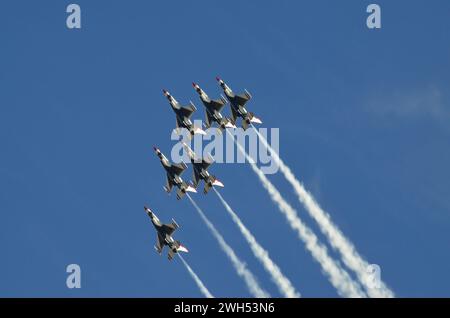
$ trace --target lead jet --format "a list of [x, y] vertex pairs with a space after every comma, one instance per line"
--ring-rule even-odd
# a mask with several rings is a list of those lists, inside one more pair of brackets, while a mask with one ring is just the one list
[[228, 87], [224, 81], [218, 77], [216, 78], [224, 92], [231, 106], [232, 118], [233, 124], [236, 124], [237, 117], [242, 117], [242, 127], [245, 131], [251, 123], [256, 123], [260, 124], [263, 122], [258, 118], [253, 113], [246, 110], [245, 105], [252, 97], [246, 89], [243, 94], [234, 94], [232, 90]]
[[205, 108], [205, 127], [210, 128], [214, 121], [216, 122], [222, 130], [229, 128], [236, 128], [236, 126], [227, 118], [222, 115], [221, 112], [222, 109], [227, 102], [225, 98], [221, 96], [221, 98], [214, 100], [210, 99], [208, 95], [200, 88], [198, 84], [192, 83], [194, 88], [199, 95]]
[[207, 135], [201, 128], [194, 126], [190, 118], [196, 109], [195, 105], [191, 101], [189, 105], [185, 106], [180, 105], [176, 99], [166, 90], [163, 90], [164, 95], [167, 97], [172, 108], [176, 115], [176, 122], [177, 132], [179, 133], [181, 128], [186, 128], [190, 133], [192, 137], [194, 134], [198, 134]]
[[174, 185], [180, 189], [177, 193], [177, 200], [181, 199], [187, 192], [197, 192], [195, 188], [183, 181], [180, 176], [188, 166], [183, 162], [178, 164], [172, 163], [166, 158], [158, 148], [153, 147], [155, 152], [160, 159], [162, 165], [166, 171], [167, 177], [167, 184], [163, 187], [167, 193], [170, 193]]
[[188, 155], [193, 166], [193, 185], [196, 189], [198, 187], [200, 180], [204, 180], [205, 185], [204, 189], [204, 193], [207, 194], [210, 189], [214, 186], [224, 187], [223, 183], [214, 176], [210, 174], [207, 170], [212, 163], [214, 163], [212, 159], [197, 158], [194, 151], [186, 144], [183, 141], [183, 146], [188, 154]]
[[144, 210], [145, 210], [157, 232], [157, 241], [154, 247], [157, 253], [161, 255], [163, 250], [164, 246], [168, 246], [169, 250], [168, 255], [168, 259], [172, 260], [175, 254], [179, 252], [188, 252], [188, 249], [181, 244], [179, 240], [174, 240], [172, 236], [175, 230], [179, 228], [178, 224], [172, 219], [172, 224], [162, 224], [156, 215], [148, 208], [144, 205]]

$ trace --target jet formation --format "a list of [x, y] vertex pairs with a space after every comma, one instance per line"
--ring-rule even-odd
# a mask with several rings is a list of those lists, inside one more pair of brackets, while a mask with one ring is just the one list
[[[192, 83], [195, 90], [198, 94], [205, 109], [205, 120], [204, 127], [209, 128], [216, 124], [220, 132], [228, 128], [236, 128], [238, 118], [241, 118], [242, 129], [246, 130], [250, 124], [255, 123], [262, 124], [261, 120], [255, 116], [253, 112], [247, 111], [246, 104], [252, 97], [248, 91], [244, 89], [244, 93], [235, 94], [227, 84], [218, 77], [216, 78], [226, 97], [221, 96], [217, 99], [211, 99], [206, 93], [198, 84]], [[210, 155], [206, 158], [198, 157], [195, 153], [187, 144], [183, 143], [183, 146], [187, 153], [193, 168], [192, 182], [186, 182], [180, 177], [187, 168], [187, 166], [184, 162], [178, 163], [171, 163], [158, 147], [154, 147], [154, 150], [159, 159], [166, 173], [166, 184], [163, 188], [168, 194], [175, 185], [178, 189], [176, 197], [179, 201], [188, 192], [192, 192], [196, 193], [200, 182], [204, 181], [204, 187], [203, 191], [206, 195], [213, 186], [224, 187], [224, 184], [208, 171], [213, 162], [214, 162]], [[155, 246], [156, 251], [161, 255], [163, 247], [167, 245], [169, 249], [168, 259], [172, 260], [175, 254], [180, 251], [185, 252], [189, 252], [180, 242], [173, 239], [172, 234], [180, 226], [172, 219], [172, 224], [162, 224], [153, 212], [149, 208], [145, 207], [144, 208], [157, 232], [157, 243]], [[176, 132], [180, 133], [182, 129], [187, 129], [191, 137], [197, 134], [206, 135], [206, 132], [193, 124], [191, 117], [197, 109], [195, 105], [191, 102], [187, 105], [181, 105], [165, 88], [163, 92], [176, 116]], [[230, 104], [231, 114], [230, 119], [221, 113], [224, 107], [228, 103]]]

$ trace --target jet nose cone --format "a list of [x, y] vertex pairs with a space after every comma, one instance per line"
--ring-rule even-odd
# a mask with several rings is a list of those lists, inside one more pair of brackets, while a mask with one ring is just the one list
[[144, 208], [145, 212], [149, 215], [153, 213], [152, 212], [148, 207], [144, 206]]
[[219, 83], [221, 80], [222, 79], [218, 76], [216, 76], [216, 79]]
[[160, 152], [158, 148], [155, 146], [153, 146], [154, 151], [157, 153], [159, 153]]
[[192, 84], [195, 90], [198, 92], [200, 91], [200, 89], [199, 85], [194, 82]]
[[164, 95], [167, 96], [169, 95], [168, 91], [165, 89], [162, 90]]

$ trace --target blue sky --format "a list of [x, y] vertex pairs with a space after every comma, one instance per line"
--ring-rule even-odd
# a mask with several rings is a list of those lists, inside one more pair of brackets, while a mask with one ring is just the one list
[[[3, 1], [0, 11], [0, 199], [1, 207], [0, 238], [0, 296], [84, 296], [201, 297], [199, 291], [179, 261], [169, 262], [154, 252], [155, 233], [142, 207], [147, 203], [163, 221], [176, 220], [181, 226], [175, 236], [191, 249], [186, 259], [215, 296], [251, 296], [187, 199], [178, 202], [173, 194], [169, 196], [162, 189], [166, 178], [151, 146], [158, 145], [164, 153], [171, 150], [170, 134], [175, 118], [160, 90], [166, 87], [181, 102], [193, 101], [199, 109], [193, 118], [204, 118], [203, 109], [190, 82], [197, 81], [212, 97], [220, 92], [214, 77], [220, 74], [236, 92], [247, 87], [254, 97], [248, 107], [264, 120], [264, 127], [280, 127], [280, 155], [369, 262], [381, 265], [383, 279], [398, 296], [450, 296], [450, 165], [450, 40], [449, 1], [378, 1], [382, 9], [382, 30], [370, 30], [365, 26], [367, 1], [169, 1], [77, 1], [82, 11], [82, 30], [68, 30], [65, 25], [67, 1]], [[226, 184], [221, 192], [303, 296], [333, 297], [337, 294], [269, 198], [247, 165], [217, 164], [210, 169]], [[271, 295], [280, 295], [215, 196], [199, 193], [194, 198]], [[306, 223], [324, 239], [281, 175], [269, 176]], [[67, 264], [78, 263], [82, 271], [82, 289], [70, 290], [65, 286]]]

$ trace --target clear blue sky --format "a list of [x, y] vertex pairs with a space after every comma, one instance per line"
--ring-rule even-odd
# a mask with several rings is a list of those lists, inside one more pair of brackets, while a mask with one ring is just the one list
[[[164, 222], [174, 217], [181, 226], [175, 235], [192, 250], [185, 257], [215, 296], [251, 296], [187, 200], [179, 201], [163, 192], [164, 174], [151, 146], [155, 144], [167, 153], [171, 148], [170, 133], [176, 120], [160, 90], [167, 87], [179, 101], [194, 100], [199, 110], [193, 118], [204, 118], [203, 109], [190, 83], [195, 80], [212, 96], [220, 92], [214, 77], [219, 74], [236, 90], [247, 88], [254, 97], [249, 106], [264, 122], [264, 127], [279, 127], [281, 156], [369, 261], [381, 265], [383, 279], [399, 296], [450, 296], [450, 39], [449, 1], [378, 1], [382, 8], [382, 30], [370, 30], [365, 26], [367, 1], [141, 1], [77, 1], [82, 10], [82, 30], [68, 30], [65, 25], [67, 1], [10, 1], [0, 4], [0, 296], [146, 296], [196, 297], [201, 295], [179, 260], [171, 263], [154, 252], [155, 233], [143, 209], [144, 203], [153, 208]], [[268, 197], [247, 165], [214, 165], [211, 170], [226, 184], [221, 192], [303, 296], [337, 297], [336, 293]], [[214, 194], [196, 194], [195, 199], [272, 296], [280, 296], [275, 286], [255, 258]], [[270, 178], [309, 225], [318, 232], [286, 181], [278, 174]], [[74, 262], [82, 268], [82, 289], [67, 290], [65, 267]]]

